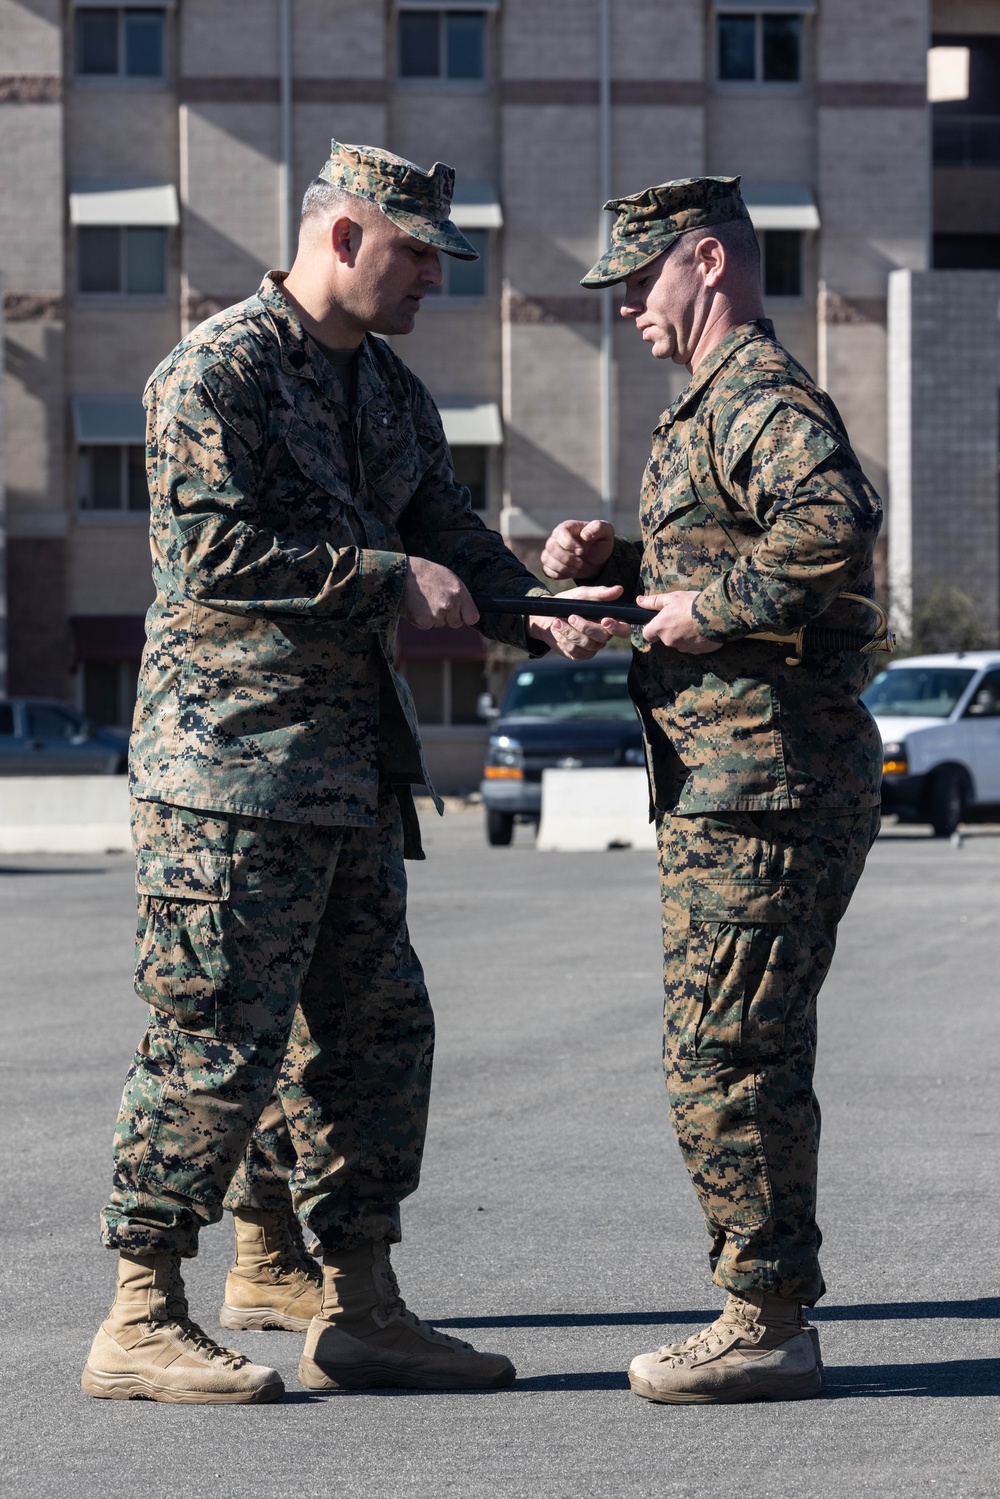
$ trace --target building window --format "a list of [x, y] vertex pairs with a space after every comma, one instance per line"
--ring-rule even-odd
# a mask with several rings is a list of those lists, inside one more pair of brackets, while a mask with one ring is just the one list
[[983, 233], [963, 234], [940, 233], [933, 236], [933, 269], [1000, 270], [1000, 234]]
[[461, 259], [442, 253], [440, 257], [443, 277], [441, 285], [428, 287], [428, 294], [439, 298], [456, 299], [484, 299], [487, 291], [487, 255], [489, 231], [469, 229], [462, 232], [479, 254], [479, 259], [475, 261]]
[[114, 8], [78, 8], [75, 17], [75, 73], [82, 77], [162, 78], [164, 73], [164, 14], [163, 10]]
[[139, 665], [139, 660], [87, 660], [82, 663], [83, 711], [87, 719], [99, 726], [128, 728], [131, 724], [136, 700]]
[[78, 451], [79, 502], [80, 510], [145, 512], [150, 508], [145, 466], [145, 448], [139, 445], [82, 445]]
[[451, 449], [455, 476], [458, 482], [468, 488], [470, 492], [472, 510], [484, 512], [487, 508], [487, 472], [488, 448], [479, 446], [462, 446]]
[[801, 298], [803, 285], [802, 266], [802, 233], [797, 230], [769, 230], [761, 233], [764, 293], [767, 298]]
[[482, 80], [485, 76], [485, 37], [486, 17], [481, 11], [442, 9], [438, 10], [402, 10], [398, 16], [398, 69], [400, 78], [410, 80], [440, 80], [463, 81]]
[[779, 84], [798, 83], [801, 79], [801, 37], [802, 21], [799, 15], [759, 13], [721, 15], [717, 17], [717, 44], [718, 78], [721, 82]]
[[166, 229], [159, 227], [124, 227], [88, 226], [77, 229], [78, 291], [82, 294], [94, 294], [136, 296], [161, 296], [166, 291]]
[[935, 36], [929, 59], [929, 95], [932, 107], [934, 166], [995, 169], [1000, 166], [1000, 36], [972, 35], [968, 36]]

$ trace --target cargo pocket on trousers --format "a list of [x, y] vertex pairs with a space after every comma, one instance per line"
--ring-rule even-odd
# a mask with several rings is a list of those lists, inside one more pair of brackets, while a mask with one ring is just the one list
[[689, 1016], [688, 1044], [697, 1057], [722, 1063], [766, 1063], [779, 1057], [783, 1050], [789, 993], [788, 979], [802, 925], [806, 921], [813, 896], [804, 884], [730, 878], [706, 881], [695, 888], [690, 899], [687, 964], [690, 994], [694, 1001], [694, 1013]]
[[137, 854], [137, 887], [139, 910], [136, 945], [135, 989], [139, 996], [185, 1033], [233, 1040], [239, 1032], [241, 1019], [235, 935], [229, 909], [231, 857], [206, 853], [170, 855], [140, 849]]

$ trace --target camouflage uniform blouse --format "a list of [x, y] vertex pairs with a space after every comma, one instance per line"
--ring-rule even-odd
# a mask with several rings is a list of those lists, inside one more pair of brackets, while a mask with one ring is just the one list
[[873, 548], [881, 524], [881, 503], [859, 466], [834, 403], [775, 339], [772, 323], [761, 319], [732, 331], [701, 364], [656, 429], [641, 496], [642, 546], [619, 539], [599, 582], [623, 582], [627, 593], [700, 589], [694, 616], [704, 636], [723, 644], [718, 652], [693, 656], [644, 642], [636, 631], [631, 687], [645, 727], [653, 804], [657, 809], [688, 813], [727, 809], [855, 808], [878, 804], [881, 763], [879, 732], [857, 696], [874, 674], [878, 657], [812, 647], [800, 666], [787, 666], [788, 646], [740, 640], [752, 630], [793, 630], [823, 614], [823, 624], [872, 634], [872, 614], [862, 606], [836, 600], [843, 590], [871, 597]]
[[[153, 372], [145, 394], [155, 600], [149, 612], [130, 759], [134, 795], [199, 808], [329, 825], [375, 825], [379, 772], [400, 783], [426, 781], [412, 702], [406, 685], [393, 670], [395, 627], [409, 553], [446, 565], [477, 592], [524, 595], [545, 590], [471, 510], [467, 490], [456, 482], [438, 411], [424, 386], [382, 341], [368, 336], [359, 353], [354, 426], [358, 465], [353, 490], [337, 419], [340, 378], [307, 337], [272, 273], [254, 296], [202, 324]], [[483, 619], [484, 633], [540, 654], [544, 649], [526, 641], [523, 622]]]

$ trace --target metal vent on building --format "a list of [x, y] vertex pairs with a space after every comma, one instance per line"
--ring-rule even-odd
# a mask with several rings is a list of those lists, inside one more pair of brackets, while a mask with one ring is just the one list
[[451, 219], [461, 229], [499, 229], [503, 227], [502, 211], [495, 188], [489, 183], [470, 182], [457, 184], [451, 206]]
[[820, 228], [820, 216], [809, 184], [793, 183], [764, 183], [743, 180], [741, 190], [755, 229], [759, 231], [782, 230], [814, 231]]
[[69, 196], [70, 222], [76, 226], [141, 226], [174, 227], [180, 223], [176, 187], [171, 183], [115, 179], [82, 179], [71, 183]]
[[145, 445], [145, 412], [140, 398], [132, 396], [114, 397], [74, 397], [71, 403], [75, 441], [81, 445]]
[[495, 447], [503, 445], [503, 433], [499, 407], [495, 402], [480, 402], [455, 398], [444, 398], [437, 401], [448, 443], [452, 446], [474, 446]]

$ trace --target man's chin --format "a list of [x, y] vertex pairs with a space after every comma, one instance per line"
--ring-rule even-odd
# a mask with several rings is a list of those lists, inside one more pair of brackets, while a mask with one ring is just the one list
[[396, 313], [392, 316], [386, 315], [370, 325], [369, 331], [382, 336], [396, 336], [405, 335], [413, 331], [416, 319], [417, 310]]

